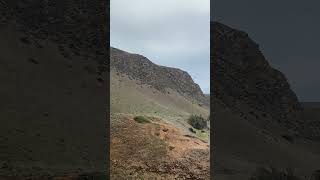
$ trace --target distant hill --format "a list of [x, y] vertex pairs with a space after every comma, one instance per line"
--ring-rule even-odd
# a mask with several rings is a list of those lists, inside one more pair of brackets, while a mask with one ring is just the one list
[[155, 64], [145, 57], [141, 55], [129, 53], [115, 48], [111, 48], [111, 55], [110, 60], [111, 68], [115, 69], [121, 73], [123, 73], [136, 80], [139, 80], [142, 84], [149, 85], [159, 91], [166, 93], [168, 89], [174, 90], [182, 96], [190, 100], [193, 100], [199, 103], [209, 106], [208, 102], [206, 102], [205, 97], [203, 93], [198, 84], [196, 84], [188, 73], [179, 69], [170, 67], [161, 66]]
[[211, 50], [213, 54], [212, 58], [215, 68], [213, 76], [214, 87], [214, 96], [222, 101], [227, 106], [247, 119], [254, 119], [262, 126], [267, 126], [264, 119], [272, 119], [272, 123], [280, 126], [285, 129], [289, 129], [301, 134], [301, 126], [304, 123], [298, 119], [293, 120], [302, 110], [301, 104], [298, 101], [296, 94], [292, 91], [288, 82], [283, 73], [271, 67], [259, 49], [259, 45], [254, 42], [245, 32], [237, 30], [217, 22], [211, 23], [212, 32], [211, 41], [214, 42]]
[[301, 102], [301, 104], [303, 108], [308, 107], [316, 108], [320, 108], [320, 102]]
[[115, 48], [111, 48], [110, 66], [111, 68], [111, 96], [112, 102], [111, 107], [115, 112], [138, 113], [146, 113], [159, 116], [163, 115], [175, 119], [187, 118], [190, 114], [201, 114], [206, 117], [209, 113], [209, 103], [200, 88], [198, 84], [196, 84], [188, 73], [179, 69], [157, 65], [145, 57], [141, 55], [129, 53]]
[[252, 40], [247, 33], [230, 27], [218, 22], [211, 22], [211, 60], [214, 66], [212, 70], [213, 90], [211, 107], [212, 105], [214, 111], [213, 122], [213, 136], [212, 141], [215, 148], [214, 155], [214, 179], [230, 180], [249, 179], [257, 168], [264, 167], [273, 167], [280, 170], [288, 168], [294, 169], [299, 176], [304, 178], [309, 176], [320, 167], [320, 162], [319, 121], [320, 113], [319, 109], [311, 108], [316, 104], [304, 103], [300, 103], [295, 94], [291, 89], [284, 75], [279, 71], [271, 67], [259, 48], [259, 45]]

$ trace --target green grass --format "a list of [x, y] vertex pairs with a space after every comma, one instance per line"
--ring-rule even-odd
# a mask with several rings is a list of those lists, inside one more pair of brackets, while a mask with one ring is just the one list
[[139, 123], [143, 123], [141, 124], [146, 123], [150, 123], [150, 120], [147, 118], [143, 116], [137, 116], [133, 118], [135, 119], [134, 120]]
[[210, 131], [204, 130], [205, 131], [194, 129], [196, 132], [196, 136], [200, 139], [206, 142], [210, 141], [209, 140], [209, 137]]
[[135, 82], [126, 78], [127, 77], [121, 77], [112, 71], [111, 74], [112, 79], [111, 84], [110, 90], [111, 96], [110, 111], [114, 113], [123, 113], [139, 115], [150, 116], [155, 116], [163, 119], [172, 120], [177, 120], [182, 117], [186, 120], [189, 116], [191, 111], [197, 114], [201, 114], [205, 117], [207, 117], [209, 113], [209, 109], [204, 107], [196, 106], [191, 103], [183, 97], [179, 95], [169, 94], [171, 95], [165, 95], [161, 93], [152, 94], [153, 89], [147, 88], [142, 89], [144, 90], [137, 89]]

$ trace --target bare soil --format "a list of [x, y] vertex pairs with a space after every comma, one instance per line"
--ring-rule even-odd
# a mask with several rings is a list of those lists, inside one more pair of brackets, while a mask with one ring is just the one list
[[113, 114], [111, 117], [111, 144], [110, 148], [111, 166], [111, 179], [125, 179], [129, 178], [148, 179], [209, 179], [209, 144], [195, 137], [184, 135], [181, 130], [166, 122], [157, 118], [151, 118], [151, 123], [141, 124], [133, 120], [134, 116], [125, 114]]

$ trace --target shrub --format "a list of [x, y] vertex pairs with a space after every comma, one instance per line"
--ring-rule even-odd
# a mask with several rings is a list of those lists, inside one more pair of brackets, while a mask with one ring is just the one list
[[138, 116], [134, 117], [134, 120], [139, 123], [150, 123], [150, 122], [146, 117], [142, 116]]
[[194, 128], [199, 130], [207, 128], [207, 120], [205, 119], [200, 115], [201, 116], [197, 115], [191, 115], [188, 120], [188, 123]]
[[292, 169], [288, 169], [285, 171], [281, 171], [274, 168], [258, 168], [250, 179], [251, 180], [300, 180], [300, 178], [296, 177], [294, 174]]

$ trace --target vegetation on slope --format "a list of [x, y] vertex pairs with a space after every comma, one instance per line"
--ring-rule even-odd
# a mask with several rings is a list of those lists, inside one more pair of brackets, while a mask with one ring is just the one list
[[188, 123], [194, 128], [199, 130], [207, 128], [207, 120], [205, 119], [200, 115], [194, 115], [194, 114], [190, 116], [188, 120]]
[[137, 116], [133, 118], [135, 119], [134, 120], [139, 123], [150, 123], [150, 121], [148, 120], [149, 119], [143, 116]]

